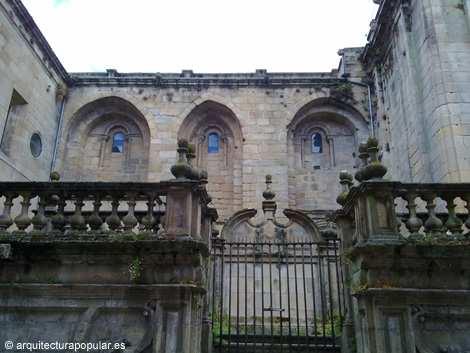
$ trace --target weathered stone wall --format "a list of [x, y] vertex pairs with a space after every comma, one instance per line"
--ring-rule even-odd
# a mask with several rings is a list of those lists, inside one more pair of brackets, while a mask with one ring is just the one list
[[369, 37], [370, 43], [366, 49], [364, 63], [374, 76], [377, 99], [377, 124], [384, 154], [384, 161], [389, 168], [391, 178], [395, 180], [419, 182], [466, 182], [470, 180], [470, 167], [467, 156], [462, 152], [470, 144], [469, 115], [470, 88], [467, 82], [469, 77], [470, 61], [469, 2], [457, 0], [431, 0], [419, 1], [405, 1], [398, 5], [389, 1], [382, 1], [377, 22]]
[[[57, 99], [57, 93], [59, 85], [63, 85], [67, 74], [40, 33], [36, 26], [22, 4], [17, 1], [10, 2], [2, 0], [0, 4], [0, 70], [1, 74], [0, 89], [0, 130], [5, 133], [0, 149], [0, 180], [48, 180], [60, 111], [61, 99]], [[34, 132], [38, 133], [42, 140], [42, 153], [38, 158], [34, 158], [30, 150], [30, 140]]]
[[[325, 74], [270, 74], [261, 69], [255, 74], [195, 74], [188, 70], [180, 74], [121, 74], [112, 69], [106, 74], [71, 74], [74, 84], [71, 88], [65, 108], [63, 131], [60, 142], [57, 168], [66, 180], [123, 180], [158, 181], [168, 177], [170, 168], [175, 159], [175, 142], [177, 137], [186, 137], [197, 146], [197, 158], [194, 164], [209, 171], [208, 188], [223, 220], [242, 208], [250, 208], [260, 204], [264, 175], [272, 174], [275, 181], [273, 188], [278, 194], [280, 207], [296, 207], [297, 201], [302, 209], [335, 209], [334, 200], [340, 190], [336, 180], [339, 170], [346, 168], [353, 169], [357, 162], [354, 152], [359, 142], [368, 136], [368, 98], [366, 89], [337, 78], [337, 73]], [[122, 127], [126, 137], [133, 135], [132, 141], [124, 143], [124, 153], [116, 154], [111, 152], [113, 136], [109, 131]], [[322, 130], [324, 152], [313, 157], [310, 145], [312, 133]], [[208, 136], [217, 133], [219, 140], [218, 153], [208, 153]], [[301, 136], [305, 135], [303, 152], [298, 146]], [[312, 158], [321, 158], [325, 163], [313, 163]], [[126, 155], [128, 147], [132, 152], [131, 156]]]
[[[0, 296], [2, 304], [0, 311], [0, 339], [4, 348], [13, 341], [12, 352], [42, 351], [48, 347], [18, 348], [21, 343], [70, 343], [95, 344], [88, 351], [115, 351], [116, 344], [124, 344], [116, 351], [135, 352], [209, 352], [211, 339], [207, 308], [209, 240], [213, 223], [217, 217], [217, 211], [207, 207], [209, 199], [205, 188], [196, 181], [183, 179], [159, 183], [119, 183], [3, 182], [0, 189], [8, 199], [3, 205], [5, 210], [0, 218]], [[101, 200], [110, 196], [114, 201], [112, 214], [95, 199], [94, 215], [86, 216], [82, 207], [83, 193], [91, 193]], [[130, 200], [140, 200], [149, 206], [146, 216], [138, 217], [145, 227], [135, 227], [139, 223], [134, 212], [135, 202]], [[42, 196], [34, 219], [28, 218], [29, 197], [37, 194]], [[23, 195], [22, 214], [13, 220], [9, 211], [11, 204], [20, 202], [19, 194]], [[67, 200], [77, 200], [74, 215], [65, 217], [63, 211]], [[168, 206], [164, 213], [155, 207], [156, 195], [165, 199]], [[49, 208], [54, 215], [49, 227], [44, 216], [46, 200], [50, 201]], [[122, 218], [123, 230], [117, 213], [119, 206], [129, 205], [128, 214]], [[80, 350], [61, 347], [53, 350], [63, 352]], [[114, 345], [105, 349], [96, 346], [99, 342]], [[24, 231], [31, 222], [35, 225], [33, 230]], [[56, 204], [47, 197], [55, 194]], [[14, 222], [19, 230], [10, 231]]]
[[[341, 169], [354, 169], [358, 159], [353, 153], [359, 142], [368, 136], [368, 104], [367, 89], [340, 78], [337, 70], [327, 73], [271, 73], [261, 70], [248, 74], [194, 74], [190, 69], [178, 74], [121, 74], [114, 70], [102, 73], [67, 74], [22, 4], [15, 0], [10, 2], [2, 1], [2, 46], [1, 57], [6, 79], [1, 81], [0, 126], [4, 124], [10, 106], [10, 113], [0, 154], [2, 164], [0, 179], [47, 180], [51, 165], [62, 100], [56, 93], [67, 83], [64, 116], [55, 168], [62, 174], [62, 180], [87, 181], [157, 181], [169, 178], [170, 167], [175, 158], [175, 142], [178, 137], [187, 137], [196, 145], [198, 152], [195, 164], [209, 172], [208, 188], [219, 211], [222, 221], [243, 208], [255, 207], [260, 203], [264, 174], [273, 174], [281, 208], [290, 207], [306, 210], [336, 208], [334, 200], [340, 189], [334, 180]], [[364, 74], [360, 69], [358, 58], [360, 51], [355, 48], [342, 50], [350, 79], [361, 81]], [[43, 145], [41, 157], [34, 159], [29, 150], [30, 138], [35, 131], [41, 136]], [[313, 154], [311, 147], [312, 135], [317, 133], [322, 135], [323, 151]], [[218, 152], [209, 152], [208, 139], [211, 134], [217, 134], [219, 145]], [[113, 146], [117, 137], [124, 135], [122, 147]]]
[[[410, 184], [376, 180], [364, 182], [350, 191], [344, 207], [332, 216], [338, 226], [345, 266], [345, 285], [348, 289], [342, 351], [373, 352], [466, 352], [470, 347], [468, 333], [470, 322], [468, 314], [470, 294], [469, 287], [470, 274], [468, 228], [456, 215], [454, 201], [459, 197], [466, 200], [469, 189], [467, 183], [451, 184]], [[435, 209], [438, 196], [446, 201], [446, 209], [436, 215]], [[395, 209], [400, 199], [406, 200], [408, 211], [400, 214]], [[425, 200], [427, 212], [416, 213], [418, 199]], [[469, 216], [460, 214], [465, 221]]]

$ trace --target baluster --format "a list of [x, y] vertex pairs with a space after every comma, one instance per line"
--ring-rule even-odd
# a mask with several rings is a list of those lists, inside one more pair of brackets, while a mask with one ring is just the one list
[[3, 231], [7, 231], [9, 227], [13, 225], [14, 223], [13, 219], [11, 216], [11, 209], [13, 205], [13, 201], [18, 195], [12, 192], [4, 192], [3, 196], [4, 195], [6, 199], [4, 203], [4, 209], [2, 215], [0, 215], [0, 229]]
[[102, 225], [103, 224], [103, 220], [101, 216], [99, 214], [99, 210], [102, 204], [101, 199], [102, 201], [102, 195], [100, 194], [95, 194], [93, 195], [94, 199], [93, 206], [94, 206], [93, 211], [89, 218], [88, 219], [88, 223], [90, 227], [91, 230], [97, 232]]
[[20, 192], [21, 196], [23, 197], [23, 201], [19, 203], [21, 203], [22, 207], [20, 215], [17, 216], [14, 220], [14, 221], [16, 225], [20, 231], [25, 231], [26, 228], [31, 224], [31, 220], [28, 214], [31, 203], [30, 201], [33, 196], [34, 196], [31, 192], [27, 191], [25, 192]]
[[47, 224], [47, 219], [45, 216], [45, 209], [47, 205], [46, 201], [49, 197], [49, 193], [44, 192], [40, 192], [39, 195], [39, 200], [38, 204], [39, 206], [36, 214], [31, 220], [32, 223], [35, 231], [39, 231], [43, 229]]
[[157, 220], [154, 216], [153, 214], [153, 210], [155, 205], [155, 200], [156, 194], [154, 193], [148, 192], [150, 193], [147, 193], [148, 202], [147, 200], [148, 211], [146, 215], [142, 218], [142, 223], [145, 227], [145, 231], [151, 232], [155, 226], [157, 222]]
[[436, 197], [436, 194], [426, 194], [421, 197], [427, 203], [426, 207], [428, 211], [428, 218], [424, 224], [425, 230], [426, 233], [436, 238], [442, 238], [442, 232], [443, 224], [441, 220], [436, 216], [436, 210], [435, 212], [436, 205], [434, 201]]
[[465, 223], [465, 227], [466, 227], [468, 231], [464, 234], [468, 237], [470, 234], [470, 194], [469, 194], [460, 197], [466, 202], [465, 208], [467, 209], [467, 218]]
[[455, 197], [451, 195], [444, 195], [440, 197], [446, 201], [446, 207], [448, 211], [448, 218], [445, 223], [445, 227], [451, 232], [454, 238], [463, 239], [462, 233], [463, 231], [462, 227], [463, 223], [457, 216], [455, 210], [456, 206], [457, 206], [454, 202]]
[[118, 215], [118, 211], [120, 195], [114, 195], [113, 198], [113, 202], [111, 203], [112, 207], [111, 214], [106, 218], [106, 222], [110, 230], [115, 231], [121, 225], [121, 221]]
[[134, 227], [138, 224], [138, 221], [134, 214], [135, 207], [136, 203], [135, 200], [137, 196], [137, 192], [128, 192], [127, 195], [129, 199], [128, 203], [127, 201], [128, 207], [128, 211], [127, 215], [123, 217], [124, 229], [127, 232], [131, 232]]
[[407, 202], [406, 206], [409, 212], [409, 217], [405, 224], [410, 234], [409, 239], [412, 240], [416, 240], [424, 238], [424, 236], [418, 232], [423, 224], [422, 220], [417, 216], [416, 208], [417, 206], [415, 202], [414, 202], [418, 196], [417, 194], [408, 194], [404, 197]]
[[86, 229], [86, 222], [83, 216], [82, 215], [82, 209], [84, 205], [83, 201], [84, 195], [80, 194], [76, 194], [75, 209], [73, 216], [70, 218], [69, 222], [72, 230], [78, 231], [82, 231]]
[[54, 231], [64, 232], [64, 229], [67, 223], [67, 221], [64, 214], [64, 210], [66, 205], [65, 201], [68, 195], [68, 194], [64, 192], [60, 192], [56, 194], [54, 198], [58, 198], [57, 205], [57, 211], [55, 215], [51, 217], [51, 222]]
[[359, 182], [360, 182], [364, 181], [366, 177], [364, 173], [364, 169], [367, 165], [368, 163], [368, 159], [370, 155], [367, 151], [367, 142], [361, 142], [358, 149], [359, 153], [360, 164], [359, 165], [359, 169], [355, 174], [355, 179]]

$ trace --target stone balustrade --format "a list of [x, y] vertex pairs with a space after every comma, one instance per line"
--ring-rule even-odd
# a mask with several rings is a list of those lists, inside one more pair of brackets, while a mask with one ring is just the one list
[[468, 332], [470, 267], [470, 183], [450, 184], [428, 184], [406, 183], [383, 180], [386, 170], [379, 162], [377, 140], [369, 139], [367, 143], [361, 143], [359, 150], [360, 167], [354, 178], [361, 184], [353, 187], [352, 175], [346, 171], [339, 173], [343, 189], [336, 201], [343, 207], [334, 213], [330, 219], [336, 223], [340, 239], [340, 251], [344, 260], [346, 312], [343, 330], [342, 351], [373, 352], [413, 352], [417, 350], [429, 352], [464, 351], [463, 347], [470, 347]]
[[57, 235], [77, 234], [90, 235], [122, 233], [144, 233], [169, 237], [188, 235], [195, 238], [209, 239], [211, 231], [211, 222], [217, 218], [216, 210], [207, 206], [211, 199], [205, 188], [199, 181], [183, 179], [165, 181], [156, 183], [62, 182], [0, 182], [0, 202], [0, 232], [4, 235], [14, 232], [15, 236], [40, 234]]
[[358, 186], [350, 189], [345, 200], [343, 208], [335, 213], [332, 219], [339, 224], [342, 233], [342, 237], [352, 245], [358, 242], [392, 243], [413, 242], [427, 240], [457, 240], [467, 240], [470, 234], [470, 184], [463, 183], [457, 184], [416, 184], [376, 180], [374, 181], [364, 181]]

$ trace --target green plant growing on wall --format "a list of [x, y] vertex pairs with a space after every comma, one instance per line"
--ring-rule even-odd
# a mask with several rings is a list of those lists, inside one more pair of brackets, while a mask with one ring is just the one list
[[143, 269], [142, 264], [140, 257], [136, 257], [135, 260], [130, 263], [129, 268], [130, 278], [131, 282], [135, 283], [139, 278], [141, 275]]
[[334, 332], [334, 338], [339, 345], [339, 338], [341, 337], [342, 323], [344, 319], [344, 315], [340, 315], [340, 312], [337, 310], [333, 310], [333, 318], [331, 318], [331, 312], [326, 313], [326, 315], [317, 317], [316, 320], [312, 320], [311, 324], [313, 327], [313, 334], [318, 335], [333, 336]]
[[339, 83], [331, 86], [330, 90], [331, 92], [331, 94], [339, 94], [344, 96], [348, 98], [352, 98], [353, 96], [351, 85], [348, 83]]
[[229, 330], [229, 319], [228, 315], [223, 315], [221, 321], [221, 313], [219, 312], [219, 313], [215, 314], [213, 320], [213, 341], [215, 345], [221, 344], [221, 335], [224, 334], [228, 334]]
[[365, 282], [356, 286], [352, 286], [350, 287], [350, 291], [351, 295], [355, 295], [360, 294], [367, 292], [370, 288], [374, 287], [372, 283], [369, 281]]
[[44, 282], [46, 284], [61, 284], [61, 281], [53, 278], [52, 277], [48, 277]]
[[463, 14], [467, 13], [465, 12], [465, 8], [463, 2], [460, 2], [460, 3], [454, 6], [457, 9], [463, 12]]

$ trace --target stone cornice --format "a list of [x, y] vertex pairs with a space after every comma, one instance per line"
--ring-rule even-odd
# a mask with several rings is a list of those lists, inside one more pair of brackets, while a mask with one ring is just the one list
[[11, 6], [14, 12], [18, 17], [18, 18], [24, 26], [25, 30], [31, 35], [33, 39], [32, 41], [36, 43], [39, 48], [44, 55], [45, 58], [49, 61], [50, 65], [63, 80], [68, 83], [71, 81], [69, 75], [55, 54], [51, 47], [42, 33], [36, 24], [34, 20], [20, 0], [7, 0], [9, 5]]
[[347, 80], [337, 77], [337, 71], [333, 70], [331, 73], [268, 73], [264, 70], [259, 70], [255, 73], [232, 73], [210, 74], [200, 74], [185, 70], [181, 74], [177, 73], [119, 73], [115, 70], [108, 70], [108, 73], [69, 73], [74, 86], [148, 86], [164, 88], [184, 88], [201, 89], [214, 86], [235, 88], [240, 87], [254, 86], [270, 88], [296, 86], [305, 86], [310, 87], [346, 83]]
[[404, 0], [400, 1], [396, 0], [385, 0], [381, 2], [375, 19], [371, 25], [371, 29], [368, 35], [368, 39], [369, 43], [365, 46], [363, 53], [363, 62], [366, 66], [378, 61], [382, 61], [388, 50], [388, 48], [392, 42], [390, 39], [390, 33], [394, 33], [392, 29], [395, 23], [397, 10], [398, 12], [400, 8], [400, 2], [403, 7], [409, 0]]
[[135, 300], [152, 298], [157, 299], [164, 297], [171, 296], [176, 297], [181, 294], [199, 293], [204, 294], [206, 291], [204, 287], [193, 284], [155, 284], [145, 285], [133, 284], [129, 285], [117, 284], [38, 284], [23, 283], [13, 284], [9, 283], [7, 284], [0, 284], [0, 298], [14, 298], [20, 295], [30, 298], [35, 298], [42, 299], [46, 298], [63, 299], [84, 299], [88, 300], [93, 299], [127, 299], [132, 298]]

